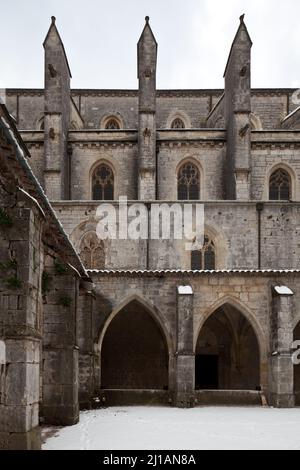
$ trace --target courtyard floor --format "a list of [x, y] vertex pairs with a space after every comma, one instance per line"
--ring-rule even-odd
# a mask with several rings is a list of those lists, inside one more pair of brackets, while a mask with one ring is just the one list
[[43, 427], [43, 449], [48, 450], [78, 449], [83, 450], [128, 450], [143, 449], [147, 450], [222, 449], [289, 449], [300, 450], [300, 409], [278, 410], [280, 409], [247, 407], [242, 408], [234, 407], [211, 407], [188, 409], [181, 409], [162, 407], [139, 407], [113, 407], [105, 409], [80, 412], [80, 423], [72, 427], [56, 428]]

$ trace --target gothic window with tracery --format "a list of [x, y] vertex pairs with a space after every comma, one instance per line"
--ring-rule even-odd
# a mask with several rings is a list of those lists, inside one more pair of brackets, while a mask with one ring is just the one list
[[194, 164], [190, 163], [186, 163], [180, 167], [178, 174], [178, 200], [196, 200], [200, 199], [200, 176], [198, 168]]
[[104, 245], [103, 240], [99, 240], [98, 236], [97, 236], [96, 232], [88, 232], [81, 240], [79, 253], [81, 258], [84, 265], [87, 269], [105, 269], [105, 256]]
[[114, 196], [114, 175], [112, 170], [109, 166], [105, 164], [100, 164], [95, 170], [93, 174], [92, 181], [92, 190], [93, 200], [113, 200]]
[[110, 118], [106, 123], [105, 125], [105, 129], [110, 130], [115, 130], [120, 129], [120, 125], [116, 118]]
[[171, 127], [173, 129], [184, 129], [185, 127], [183, 120], [179, 118], [175, 118], [172, 122]]
[[191, 270], [215, 270], [215, 247], [214, 243], [211, 238], [205, 235], [203, 248], [200, 250], [196, 250], [192, 251], [191, 256]]
[[269, 185], [269, 200], [289, 200], [291, 197], [291, 180], [290, 176], [287, 171], [282, 169], [278, 169], [273, 172], [270, 178]]

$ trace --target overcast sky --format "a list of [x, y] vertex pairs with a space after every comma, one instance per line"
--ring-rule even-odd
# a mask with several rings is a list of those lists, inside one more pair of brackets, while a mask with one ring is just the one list
[[50, 24], [51, 15], [57, 16], [56, 23], [64, 43], [73, 76], [72, 88], [136, 88], [136, 44], [144, 25], [144, 16], [150, 15], [150, 23], [159, 45], [158, 52], [157, 88], [223, 88], [223, 74], [231, 44], [239, 24], [239, 15], [246, 13], [245, 21], [254, 44], [252, 50], [252, 87], [300, 87], [300, 37], [299, 30], [300, 0], [108, 0], [0, 0], [1, 26], [0, 30], [1, 46], [0, 87], [43, 87], [43, 49], [42, 44]]

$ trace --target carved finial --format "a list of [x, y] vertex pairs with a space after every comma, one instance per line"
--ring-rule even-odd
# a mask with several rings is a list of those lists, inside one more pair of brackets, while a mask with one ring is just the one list
[[149, 19], [150, 19], [148, 15], [147, 17], [146, 15], [145, 20], [147, 24], [149, 23]]
[[240, 17], [240, 22], [243, 23], [244, 21], [245, 14], [242, 14]]
[[52, 23], [53, 24], [55, 24], [56, 18], [57, 17], [53, 16], [51, 17]]

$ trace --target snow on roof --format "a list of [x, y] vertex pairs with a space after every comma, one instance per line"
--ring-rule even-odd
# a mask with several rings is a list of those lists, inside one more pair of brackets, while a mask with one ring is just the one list
[[100, 270], [94, 269], [92, 270], [86, 270], [90, 275], [94, 274], [105, 275], [153, 275], [176, 274], [187, 274], [189, 275], [206, 274], [212, 275], [217, 274], [269, 274], [300, 274], [300, 270], [294, 269], [285, 269], [277, 270], [273, 269], [257, 270], [238, 269], [226, 270], [184, 270], [180, 269], [176, 270], [130, 270], [123, 269], [115, 270]]
[[281, 121], [283, 123], [299, 111], [300, 107], [300, 106], [295, 109], [289, 114]]
[[279, 295], [294, 295], [294, 293], [289, 287], [282, 285], [280, 286], [276, 286], [274, 287], [274, 291]]
[[191, 295], [193, 294], [193, 290], [191, 286], [187, 285], [185, 286], [179, 286], [177, 287], [178, 293], [178, 294], [183, 295]]

